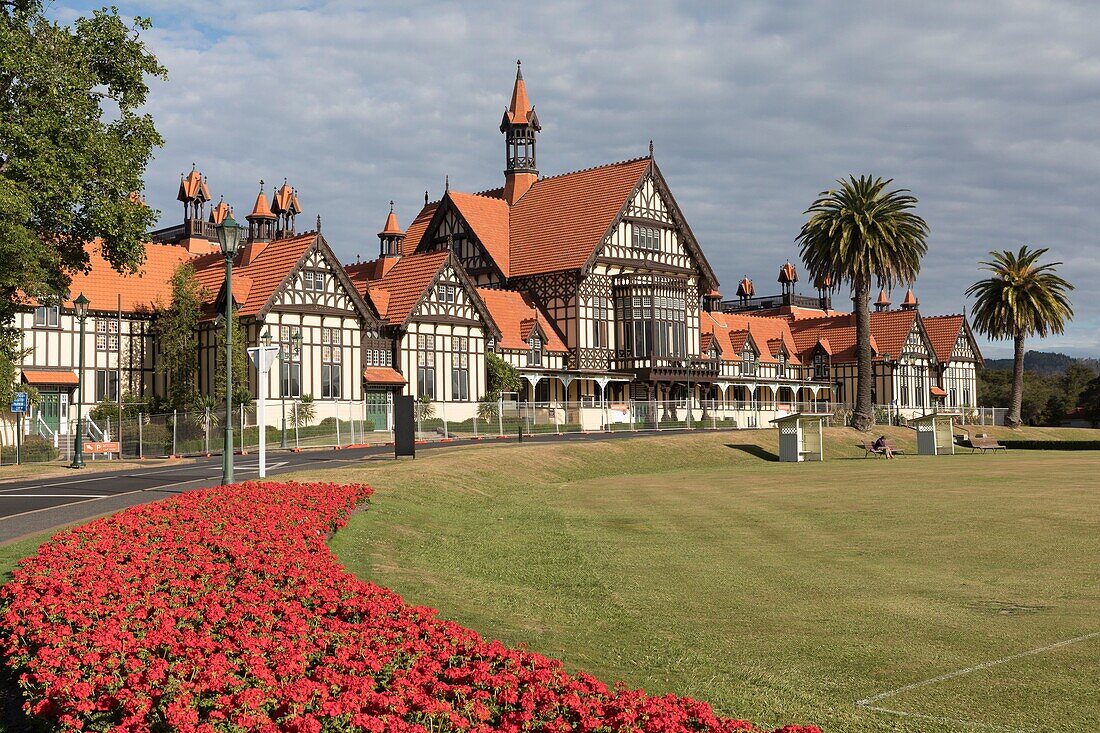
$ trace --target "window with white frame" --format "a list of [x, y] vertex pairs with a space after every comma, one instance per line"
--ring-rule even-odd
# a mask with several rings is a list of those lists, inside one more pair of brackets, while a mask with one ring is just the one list
[[431, 334], [417, 334], [417, 374], [418, 396], [426, 396], [430, 399], [435, 399], [435, 375], [436, 355], [435, 336]]
[[284, 357], [280, 359], [281, 368], [280, 393], [282, 398], [301, 398], [301, 353], [295, 344], [300, 341], [301, 332], [301, 328], [282, 325], [280, 329], [280, 340]]
[[306, 270], [302, 273], [303, 283], [303, 288], [308, 291], [316, 291], [321, 292], [325, 290], [327, 278], [327, 274], [321, 271]]
[[457, 300], [457, 288], [455, 285], [447, 284], [439, 284], [436, 288], [436, 296], [437, 300], [443, 303], [455, 303]]
[[787, 364], [786, 353], [780, 352], [777, 357], [778, 362], [777, 367], [777, 376], [781, 378], [786, 378], [786, 368]]
[[632, 228], [632, 244], [634, 249], [646, 251], [660, 251], [660, 229], [635, 224]]
[[95, 342], [97, 351], [117, 351], [119, 347], [119, 323], [117, 319], [103, 318], [97, 318], [95, 322]]
[[469, 401], [469, 337], [452, 337], [452, 399], [458, 401]]
[[59, 306], [55, 305], [45, 305], [36, 307], [34, 314], [34, 327], [54, 328], [59, 326]]

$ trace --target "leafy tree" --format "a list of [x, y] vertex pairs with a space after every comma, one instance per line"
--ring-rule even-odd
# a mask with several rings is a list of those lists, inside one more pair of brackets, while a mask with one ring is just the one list
[[143, 239], [158, 215], [130, 193], [143, 189], [142, 177], [153, 150], [162, 143], [150, 116], [140, 112], [148, 94], [147, 77], [165, 78], [165, 72], [138, 35], [150, 27], [148, 19], [137, 18], [128, 26], [114, 8], [97, 11], [67, 27], [45, 17], [43, 0], [8, 0], [0, 3], [0, 260], [4, 265], [0, 270], [0, 397], [8, 398], [13, 388], [15, 365], [20, 361], [19, 336], [12, 323], [22, 295], [43, 300], [68, 292], [72, 273], [84, 269], [90, 261], [84, 245], [95, 240], [103, 257], [119, 271], [135, 271], [144, 259]]
[[1014, 342], [1013, 386], [1006, 423], [1012, 427], [1020, 426], [1024, 386], [1025, 338], [1031, 335], [1042, 337], [1063, 332], [1066, 322], [1072, 318], [1073, 311], [1067, 295], [1074, 287], [1054, 272], [1060, 262], [1040, 264], [1039, 260], [1049, 249], [1043, 248], [1032, 250], [1023, 245], [1017, 254], [1007, 250], [990, 252], [991, 260], [979, 263], [992, 275], [973, 284], [966, 292], [977, 297], [972, 316], [975, 327], [989, 338], [1000, 340], [1011, 338]]
[[198, 394], [196, 380], [197, 362], [195, 356], [197, 345], [196, 334], [204, 293], [197, 280], [193, 266], [185, 261], [177, 267], [171, 279], [172, 291], [172, 302], [166, 307], [158, 307], [155, 319], [154, 330], [161, 347], [161, 369], [168, 377], [167, 408], [171, 410], [188, 410], [194, 406]]
[[1090, 420], [1094, 428], [1100, 425], [1100, 376], [1087, 383], [1079, 399], [1080, 405], [1083, 408], [1086, 418]]
[[[232, 371], [233, 391], [233, 405], [249, 405], [252, 401], [252, 395], [248, 385], [248, 364], [247, 349], [238, 311], [234, 309], [232, 313], [233, 325]], [[219, 403], [224, 406], [225, 392], [225, 356], [224, 333], [225, 325], [223, 321], [219, 336], [220, 340], [216, 350], [215, 396]]]
[[502, 392], [515, 392], [519, 390], [522, 378], [517, 368], [492, 351], [486, 351], [487, 383], [489, 393], [486, 397], [495, 400]]
[[918, 201], [906, 189], [886, 190], [893, 180], [868, 176], [850, 177], [846, 180], [838, 180], [839, 189], [823, 191], [805, 213], [811, 215], [797, 237], [803, 261], [813, 279], [829, 279], [834, 283], [848, 282], [852, 287], [856, 330], [857, 386], [851, 425], [859, 430], [868, 431], [874, 426], [871, 395], [873, 382], [869, 303], [873, 280], [887, 287], [914, 281], [919, 271], [921, 258], [927, 251], [928, 226], [924, 220], [912, 211]]

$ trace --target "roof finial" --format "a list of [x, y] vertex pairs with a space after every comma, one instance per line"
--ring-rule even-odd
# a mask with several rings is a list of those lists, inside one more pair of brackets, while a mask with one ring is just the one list
[[286, 186], [288, 181], [286, 176], [284, 176], [284, 187]]
[[523, 79], [521, 65], [521, 60], [517, 59], [517, 80], [519, 80]]
[[424, 204], [426, 207], [429, 203], [429, 195], [428, 190], [425, 190], [424, 195]]
[[316, 218], [316, 230], [319, 234], [321, 231], [321, 216], [319, 213]]
[[649, 157], [653, 159], [654, 151], [654, 143], [652, 139], [650, 139], [649, 144]]
[[390, 209], [389, 208], [390, 213], [394, 213], [394, 200], [391, 199], [389, 203]]
[[260, 192], [262, 193], [264, 190], [264, 180], [262, 179], [261, 178], [259, 182], [260, 184]]
[[193, 160], [192, 167], [192, 171], [196, 170], [196, 164]]
[[449, 175], [448, 173], [445, 177], [445, 192], [449, 192]]

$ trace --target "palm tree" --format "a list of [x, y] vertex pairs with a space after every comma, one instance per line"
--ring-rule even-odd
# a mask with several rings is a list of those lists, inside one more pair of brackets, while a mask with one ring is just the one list
[[839, 189], [822, 192], [805, 213], [810, 215], [796, 241], [800, 244], [802, 258], [811, 276], [816, 279], [830, 278], [832, 283], [849, 282], [852, 288], [856, 328], [857, 376], [856, 400], [851, 420], [852, 426], [864, 432], [875, 425], [871, 395], [873, 379], [869, 305], [872, 282], [877, 280], [880, 286], [891, 287], [897, 284], [914, 281], [919, 272], [921, 258], [927, 250], [928, 227], [925, 221], [912, 211], [918, 201], [906, 189], [886, 190], [893, 180], [862, 175], [838, 181]]
[[993, 276], [975, 283], [966, 290], [967, 295], [977, 296], [972, 316], [976, 328], [991, 339], [999, 340], [1012, 338], [1014, 342], [1014, 381], [1010, 407], [1006, 422], [1011, 428], [1021, 425], [1021, 412], [1024, 370], [1025, 339], [1029, 334], [1045, 337], [1049, 334], [1060, 334], [1074, 314], [1067, 294], [1074, 287], [1054, 272], [1060, 262], [1041, 264], [1037, 262], [1049, 249], [1030, 250], [1023, 245], [1017, 254], [1007, 250], [989, 252], [992, 260], [979, 263]]

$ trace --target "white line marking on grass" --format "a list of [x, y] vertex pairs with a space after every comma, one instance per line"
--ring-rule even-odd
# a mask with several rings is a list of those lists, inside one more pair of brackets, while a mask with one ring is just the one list
[[874, 695], [857, 701], [856, 705], [867, 709], [901, 716], [927, 719], [942, 722], [962, 723], [970, 726], [989, 729], [1017, 731], [1017, 729], [968, 721], [901, 711], [874, 706], [873, 703], [915, 689], [945, 681], [1023, 658], [1043, 653], [1100, 636], [1100, 630], [1037, 648], [947, 673]]

